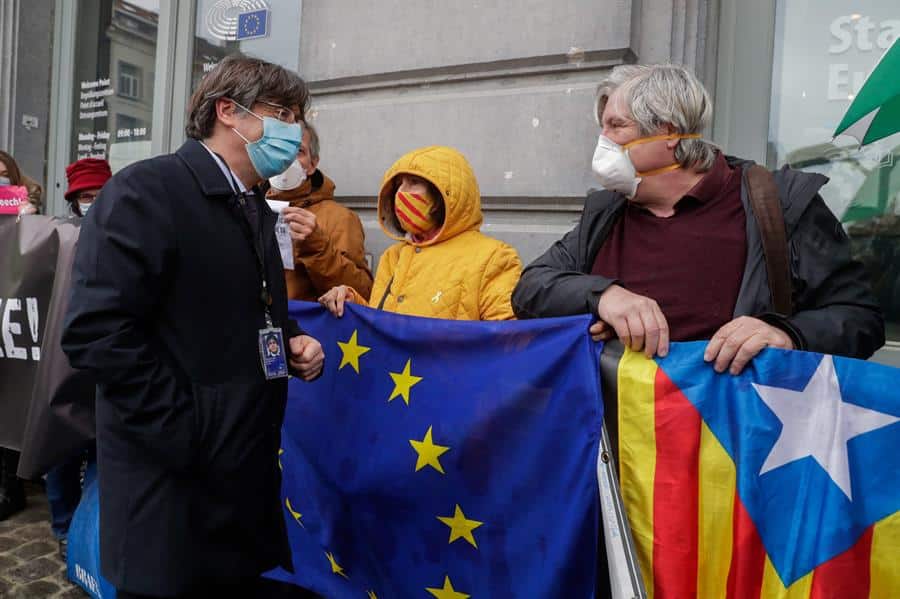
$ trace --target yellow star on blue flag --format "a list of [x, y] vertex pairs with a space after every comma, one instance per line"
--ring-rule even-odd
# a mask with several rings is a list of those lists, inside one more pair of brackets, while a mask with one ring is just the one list
[[236, 40], [243, 40], [268, 36], [269, 9], [261, 9], [259, 10], [245, 12], [238, 15], [238, 25], [236, 35]]
[[332, 598], [413, 597], [460, 599], [470, 597], [590, 597], [594, 591], [599, 519], [597, 461], [602, 406], [597, 372], [600, 346], [585, 334], [589, 316], [536, 321], [498, 322], [462, 322], [410, 317], [350, 304], [339, 319], [318, 305], [293, 303], [291, 317], [336, 356], [326, 359], [323, 375], [313, 382], [290, 380], [282, 434], [283, 496], [302, 502], [302, 527], [297, 525], [296, 502], [283, 512], [293, 557], [293, 573], [278, 569], [267, 575]]

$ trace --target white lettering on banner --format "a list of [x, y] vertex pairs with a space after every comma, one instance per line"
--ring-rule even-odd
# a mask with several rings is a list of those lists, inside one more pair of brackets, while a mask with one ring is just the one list
[[[9, 298], [0, 300], [0, 307], [2, 307], [2, 320], [0, 320], [0, 330], [2, 330], [2, 348], [0, 348], [0, 358], [29, 360], [29, 352], [25, 347], [17, 346], [15, 336], [23, 336], [22, 324], [14, 319], [13, 313], [22, 312], [22, 300], [18, 298]], [[25, 313], [27, 320], [31, 339], [30, 358], [35, 361], [40, 361], [41, 357], [39, 338], [39, 315], [37, 298], [30, 297], [25, 299]]]
[[27, 314], [32, 341], [35, 345], [31, 349], [32, 359], [35, 361], [40, 361], [40, 347], [38, 343], [38, 326], [39, 322], [38, 303], [36, 298], [26, 298]]
[[5, 356], [10, 359], [21, 359], [26, 360], [28, 356], [28, 352], [23, 348], [16, 346], [13, 339], [13, 335], [21, 335], [21, 324], [9, 321], [12, 312], [21, 310], [21, 301], [17, 298], [11, 299], [7, 299], [4, 307], [2, 319], [2, 333], [3, 345], [5, 352]]
[[75, 564], [75, 578], [84, 585], [84, 587], [102, 599], [102, 594], [97, 579], [78, 564]]
[[[828, 52], [833, 55], [843, 54], [854, 48], [860, 52], [886, 51], [900, 35], [900, 19], [889, 19], [876, 23], [869, 17], [856, 14], [839, 16], [832, 21], [829, 28], [834, 41], [828, 48]], [[832, 101], [845, 101], [852, 100], [860, 90], [868, 74], [867, 71], [851, 71], [849, 63], [833, 63], [828, 65], [827, 100]]]

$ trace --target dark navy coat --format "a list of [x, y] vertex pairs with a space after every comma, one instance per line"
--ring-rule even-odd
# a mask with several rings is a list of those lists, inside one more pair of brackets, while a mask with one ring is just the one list
[[[73, 283], [62, 343], [74, 368], [93, 370], [99, 381], [96, 407], [100, 497], [100, 532], [102, 572], [117, 588], [140, 594], [173, 595], [203, 587], [204, 583], [254, 576], [277, 565], [291, 565], [280, 501], [280, 473], [277, 459], [288, 381], [265, 381], [258, 351], [258, 331], [266, 325], [260, 296], [261, 274], [241, 209], [229, 181], [208, 151], [197, 140], [189, 140], [176, 153], [144, 160], [122, 170], [109, 181], [84, 220], [73, 269]], [[282, 264], [274, 234], [275, 215], [259, 200], [273, 322], [285, 330], [285, 340], [301, 331], [288, 317]]]

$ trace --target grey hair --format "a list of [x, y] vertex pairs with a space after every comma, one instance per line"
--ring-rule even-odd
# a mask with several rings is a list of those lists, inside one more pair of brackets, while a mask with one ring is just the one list
[[[654, 135], [660, 128], [670, 125], [678, 133], [699, 133], [709, 124], [712, 114], [712, 105], [708, 92], [700, 81], [687, 68], [677, 65], [663, 64], [659, 65], [624, 65], [616, 67], [598, 86], [595, 104], [594, 117], [599, 124], [610, 96], [617, 90], [621, 90], [621, 97], [639, 128], [642, 136]], [[707, 171], [713, 164], [718, 147], [713, 143], [700, 139], [681, 139], [675, 150], [675, 159], [684, 168], [693, 168], [701, 172]]]
[[318, 133], [315, 127], [310, 122], [303, 122], [302, 124], [304, 131], [309, 131], [309, 145], [308, 152], [311, 159], [318, 160], [320, 153], [320, 141]]

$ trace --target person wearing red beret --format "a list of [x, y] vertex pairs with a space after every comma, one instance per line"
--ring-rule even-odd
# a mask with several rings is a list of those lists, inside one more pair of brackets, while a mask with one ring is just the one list
[[71, 212], [80, 217], [84, 217], [105, 183], [112, 177], [110, 166], [106, 160], [94, 158], [85, 158], [66, 166], [66, 174], [68, 187], [64, 197], [70, 205]]
[[[66, 561], [68, 530], [82, 494], [81, 471], [85, 468], [85, 480], [91, 479], [96, 468], [96, 449], [92, 444], [56, 465], [48, 471], [46, 481], [46, 492], [50, 510], [51, 530], [58, 543], [60, 559]], [[73, 214], [80, 218], [84, 217], [99, 194], [101, 189], [112, 176], [110, 165], [106, 160], [94, 158], [85, 158], [72, 163], [65, 168], [68, 184], [65, 197]]]

